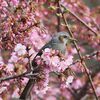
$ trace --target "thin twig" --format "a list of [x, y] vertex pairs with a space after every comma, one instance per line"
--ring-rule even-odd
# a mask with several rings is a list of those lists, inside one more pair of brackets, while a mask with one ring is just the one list
[[[82, 58], [84, 61], [93, 57], [98, 55], [99, 52], [100, 54], [100, 51], [96, 51], [92, 53], [88, 55], [88, 54], [84, 56], [82, 56]], [[76, 59], [73, 63], [68, 66], [69, 67], [76, 64], [77, 63], [82, 61], [80, 59]]]
[[[73, 12], [69, 9], [65, 7], [62, 5], [61, 6], [65, 9], [72, 15], [79, 21], [86, 27], [91, 31], [93, 32], [95, 36], [98, 36], [98, 33], [94, 31], [91, 27], [86, 24], [86, 22], [85, 22], [81, 19]], [[63, 13], [63, 12], [62, 11], [62, 13]]]
[[[78, 91], [78, 93], [77, 96], [78, 94], [78, 99], [76, 100], [79, 100], [86, 95], [88, 87], [89, 87], [89, 80], [86, 80], [86, 82], [82, 88], [81, 88], [79, 93]], [[99, 72], [99, 70], [98, 70], [95, 72], [91, 73], [91, 76], [94, 78]]]
[[92, 18], [92, 20], [95, 25], [100, 32], [100, 28], [96, 21]]
[[[40, 24], [40, 22], [37, 22], [32, 25], [30, 25], [30, 26], [23, 30], [19, 30], [16, 32], [20, 32], [20, 33], [28, 31], [35, 26], [38, 26], [36, 25]], [[12, 30], [14, 33], [14, 29], [12, 24]]]
[[[82, 64], [84, 68], [88, 78], [90, 82], [92, 88], [95, 96], [96, 98], [96, 100], [98, 100], [98, 98], [93, 84], [91, 76], [88, 72], [87, 67], [84, 61], [79, 48], [76, 42], [77, 41], [73, 41], [73, 43], [77, 51], [79, 57], [81, 61], [81, 65]], [[68, 30], [71, 37], [74, 38], [73, 34], [70, 29], [67, 21], [65, 17], [63, 12], [61, 11], [62, 17], [66, 26], [67, 31]], [[72, 15], [73, 15], [79, 20], [83, 23], [84, 23], [85, 27], [86, 26], [88, 25], [86, 24], [81, 20], [73, 13], [69, 11]], [[92, 31], [96, 34], [94, 35], [97, 35], [94, 31]], [[61, 5], [60, 4], [60, 8], [61, 10]], [[92, 29], [90, 27], [87, 28]]]
[[0, 79], [0, 83], [4, 81], [6, 81], [17, 78], [23, 77], [27, 77], [27, 73], [28, 74], [32, 71], [29, 71], [25, 72], [21, 74], [17, 75], [13, 75], [1, 78]]
[[38, 23], [33, 23], [35, 24], [31, 25], [25, 29], [23, 30], [19, 30], [19, 32], [24, 32], [29, 30], [35, 26], [38, 26], [36, 25], [40, 24], [40, 22], [36, 22]]
[[10, 6], [11, 8], [11, 6], [8, 0], [5, 0], [9, 8]]
[[[60, 20], [60, 16], [57, 16], [57, 23], [58, 21], [57, 26], [57, 30], [59, 33], [60, 29], [61, 21]], [[60, 12], [59, 6], [60, 6], [59, 2], [57, 2], [57, 8], [58, 6], [57, 10], [57, 14], [61, 13]]]

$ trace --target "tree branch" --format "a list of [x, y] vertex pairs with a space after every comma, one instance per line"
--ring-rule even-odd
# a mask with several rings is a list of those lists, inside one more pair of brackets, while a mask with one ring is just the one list
[[[95, 56], [99, 56], [98, 55], [100, 52], [100, 51], [96, 51], [90, 54], [84, 55], [86, 56], [82, 56], [82, 58], [84, 61], [91, 58]], [[82, 61], [79, 59], [75, 60], [74, 62], [67, 67], [69, 67], [76, 64], [77, 63]]]
[[[60, 20], [60, 16], [57, 16], [57, 23], [58, 21], [57, 26], [57, 30], [59, 33], [60, 29], [61, 21]], [[61, 13], [60, 12], [59, 5], [60, 7], [59, 0], [57, 3], [57, 14]]]
[[27, 77], [27, 75], [32, 71], [29, 71], [22, 73], [23, 74], [9, 76], [1, 78], [0, 79], [0, 83], [4, 81], [6, 81], [17, 78], [23, 77]]
[[[86, 27], [91, 31], [93, 32], [95, 36], [96, 36], [100, 35], [96, 32], [89, 26], [81, 19], [73, 12], [69, 9], [64, 7], [62, 4], [61, 6], [66, 10], [72, 15], [79, 21]], [[63, 13], [63, 12], [62, 11], [62, 13]]]
[[[95, 96], [96, 100], [98, 100], [98, 98], [93, 84], [91, 76], [88, 71], [87, 68], [87, 67], [84, 61], [79, 48], [76, 42], [77, 41], [73, 41], [73, 43], [77, 51], [79, 57], [81, 61], [82, 66], [83, 66], [89, 80], [93, 91]], [[65, 17], [63, 11], [62, 13], [62, 9], [61, 11], [62, 17], [65, 24], [66, 26], [67, 31], [68, 30], [71, 37], [74, 38], [73, 34], [70, 29], [67, 21]], [[86, 26], [88, 25], [81, 20], [73, 13], [69, 10], [67, 9], [69, 12], [79, 20]], [[96, 37], [97, 36], [97, 32], [96, 34], [92, 29], [93, 28], [88, 27], [91, 31], [95, 33]], [[61, 6], [60, 4], [60, 10], [61, 8], [62, 4]], [[66, 9], [66, 8], [65, 7], [65, 9]]]

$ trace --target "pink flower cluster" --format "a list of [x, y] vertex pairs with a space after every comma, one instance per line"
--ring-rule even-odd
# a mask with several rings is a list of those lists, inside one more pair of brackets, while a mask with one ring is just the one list
[[[39, 67], [39, 69], [42, 69], [42, 73], [44, 74], [44, 79], [42, 80], [37, 84], [36, 85], [34, 88], [34, 90], [38, 95], [41, 94], [41, 95], [46, 93], [46, 91], [50, 88], [49, 83], [50, 83], [50, 79], [48, 78], [50, 78], [49, 74], [53, 72], [54, 73], [63, 73], [68, 67], [68, 65], [72, 64], [73, 60], [73, 56], [69, 55], [66, 54], [66, 57], [63, 55], [60, 56], [60, 52], [57, 50], [53, 50], [49, 48], [47, 48], [42, 52], [44, 53], [40, 56], [37, 56], [36, 59], [35, 59]], [[65, 80], [65, 87], [70, 85], [71, 82], [72, 84], [74, 77], [69, 75], [69, 76], [70, 77], [66, 76], [64, 81], [63, 79], [63, 83]]]
[[[0, 55], [1, 55], [0, 58], [0, 71], [2, 71], [1, 77], [7, 77], [7, 74], [9, 76], [10, 75], [14, 75], [19, 74], [23, 72], [27, 71], [27, 68], [24, 67], [27, 66], [28, 61], [28, 58], [27, 57], [23, 57], [27, 54], [26, 47], [27, 46], [20, 44], [22, 43], [17, 43], [19, 44], [16, 44], [13, 52], [11, 53], [7, 63], [5, 63], [3, 58], [1, 54]], [[7, 92], [10, 87], [10, 84], [14, 84], [15, 81], [11, 80], [11, 81], [4, 82], [0, 84], [0, 94], [4, 93], [6, 90]], [[13, 97], [18, 97], [19, 95], [19, 87], [15, 88], [14, 89], [14, 90], [12, 94], [9, 94], [13, 96], [11, 97], [15, 96]], [[21, 84], [24, 84], [25, 85], [28, 80], [27, 80], [24, 78]], [[27, 60], [25, 60], [26, 58]]]
[[45, 63], [49, 66], [49, 70], [51, 71], [58, 72], [62, 72], [69, 67], [67, 66], [70, 65], [73, 61], [73, 56], [69, 55], [66, 55], [66, 57], [61, 56], [60, 58], [59, 55], [59, 51], [50, 49], [48, 48], [46, 48], [43, 53], [41, 57]]
[[[57, 5], [56, 0], [0, 0], [0, 78], [6, 77], [10, 75], [15, 75], [20, 74], [27, 71], [27, 70], [30, 66], [28, 65], [29, 61], [29, 58], [27, 58], [28, 53], [26, 50], [26, 46], [30, 46], [32, 50], [29, 50], [29, 55], [33, 54], [32, 55], [31, 60], [32, 60], [41, 48], [43, 46], [51, 39], [51, 35], [57, 31], [57, 27], [58, 23], [57, 21], [57, 17], [53, 16], [56, 14], [56, 9], [51, 11], [48, 6], [53, 6], [57, 9]], [[84, 90], [84, 95], [86, 95], [92, 92], [87, 90], [90, 88], [87, 88], [86, 90], [83, 89], [85, 85], [90, 83], [87, 83], [87, 77], [84, 77], [84, 70], [82, 64], [79, 62], [70, 67], [72, 68], [71, 69], [75, 71], [79, 76], [79, 77], [75, 79], [72, 75], [67, 76], [64, 72], [73, 61], [73, 54], [77, 54], [76, 49], [71, 46], [70, 45], [67, 49], [68, 53], [65, 54], [65, 56], [60, 55], [58, 51], [47, 48], [44, 50], [42, 55], [37, 57], [36, 61], [42, 71], [43, 77], [44, 78], [34, 86], [32, 97], [33, 100], [39, 100], [39, 98], [45, 100], [54, 100], [58, 99], [71, 100], [75, 99], [78, 100], [78, 99], [74, 97], [79, 97], [79, 94], [82, 94]], [[90, 30], [85, 27], [69, 13], [66, 13], [66, 19], [68, 19], [69, 23], [69, 25], [71, 21], [71, 26], [70, 28], [73, 34], [78, 41], [79, 48], [82, 54], [89, 53], [96, 49], [96, 51], [100, 49], [99, 43], [100, 45], [100, 38], [95, 36]], [[60, 0], [60, 4], [64, 5], [67, 9], [67, 7], [84, 21], [86, 22], [88, 26], [92, 26], [90, 27], [99, 34], [99, 30], [100, 30], [99, 26], [100, 22], [99, 13], [100, 7], [96, 7], [92, 9], [91, 9], [87, 6], [86, 6], [82, 0]], [[19, 97], [22, 91], [28, 80], [28, 78], [15, 78], [15, 79], [7, 81], [0, 83], [0, 100], [11, 100], [11, 97]], [[100, 72], [96, 71], [97, 74], [93, 77], [93, 81], [97, 95], [100, 96], [100, 76]], [[99, 68], [96, 62], [100, 61], [100, 54], [98, 54], [98, 55], [94, 57], [96, 64], [95, 66], [95, 62], [93, 65], [90, 63], [86, 65], [89, 66], [89, 72], [93, 75], [92, 71], [100, 69]], [[61, 31], [65, 31], [65, 27], [66, 26], [61, 23], [60, 28]], [[57, 77], [60, 76], [57, 74], [59, 74], [63, 75], [61, 77]], [[83, 96], [83, 95], [81, 95], [81, 96], [80, 100]], [[38, 96], [34, 95], [36, 93]], [[93, 66], [93, 69], [90, 67]], [[89, 59], [90, 61], [91, 63], [91, 59]], [[75, 58], [77, 58], [76, 55]]]

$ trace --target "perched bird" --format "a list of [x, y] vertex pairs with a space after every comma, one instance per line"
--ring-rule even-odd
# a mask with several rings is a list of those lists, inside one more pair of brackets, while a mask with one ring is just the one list
[[[32, 62], [33, 69], [37, 66], [36, 61], [35, 63], [35, 59], [37, 56], [41, 56], [42, 55], [42, 51], [46, 48], [51, 48], [55, 50], [59, 50], [59, 52], [62, 52], [60, 53], [65, 54], [67, 44], [70, 42], [75, 41], [75, 39], [71, 38], [67, 32], [60, 32], [56, 33], [53, 37], [48, 43], [44, 45], [34, 58]], [[30, 93], [30, 90], [31, 92], [33, 85], [34, 87], [35, 81], [34, 79], [29, 79], [29, 80], [24, 89], [20, 97], [20, 99], [24, 100], [28, 100], [26, 99]], [[33, 70], [33, 71], [34, 74], [36, 70]]]

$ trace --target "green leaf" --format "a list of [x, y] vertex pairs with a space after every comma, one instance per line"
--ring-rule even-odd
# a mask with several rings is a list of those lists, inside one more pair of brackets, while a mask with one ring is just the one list
[[54, 10], [56, 10], [58, 8], [54, 6], [50, 6], [49, 9]]

